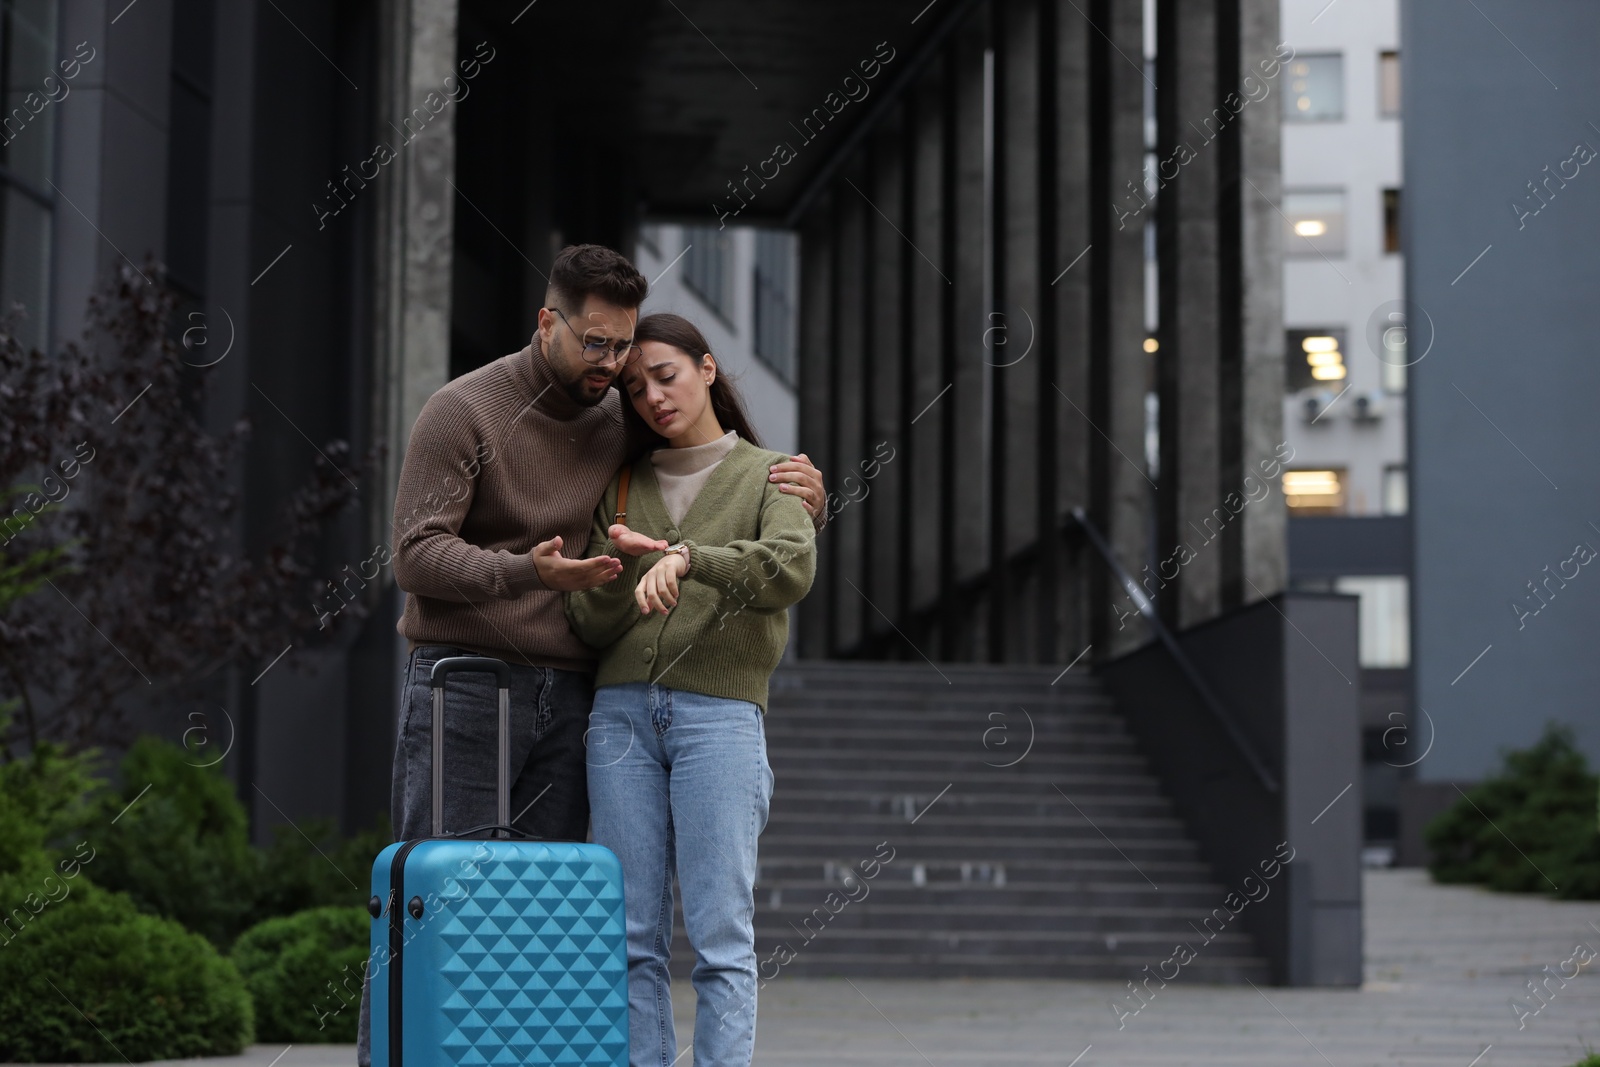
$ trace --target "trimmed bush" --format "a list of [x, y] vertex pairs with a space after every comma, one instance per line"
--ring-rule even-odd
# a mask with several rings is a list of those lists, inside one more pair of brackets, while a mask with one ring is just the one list
[[247, 816], [230, 782], [218, 768], [197, 766], [186, 749], [147, 735], [137, 740], [122, 762], [123, 789], [104, 803], [103, 827], [129, 803], [113, 831], [96, 836], [100, 855], [94, 865], [94, 879], [104, 887], [125, 892], [141, 910], [176, 921], [225, 950], [253, 918], [262, 860], [249, 841]]
[[261, 922], [240, 936], [231, 956], [245, 980], [255, 1005], [258, 1040], [297, 1043], [355, 1043], [363, 974], [369, 951], [370, 916], [364, 907], [322, 907]]
[[[251, 1003], [240, 973], [204, 939], [167, 920], [141, 913], [126, 897], [100, 889], [81, 876], [67, 884], [36, 856], [17, 872], [0, 877], [0, 899], [8, 920], [0, 947], [0, 1062], [102, 1062], [126, 1058], [131, 1061], [238, 1054], [253, 1040]], [[65, 884], [66, 893], [46, 887]]]
[[1431, 856], [1429, 868], [1435, 880], [1444, 883], [1479, 883], [1500, 891], [1540, 892], [1570, 899], [1600, 899], [1600, 830], [1595, 816], [1598, 781], [1575, 746], [1571, 730], [1552, 725], [1532, 748], [1506, 752], [1504, 771], [1469, 791], [1464, 799], [1429, 824], [1424, 834]]
[[256, 917], [291, 915], [311, 908], [364, 906], [370, 894], [370, 876], [374, 858], [392, 841], [385, 816], [378, 828], [361, 832], [351, 839], [339, 837], [332, 819], [314, 818], [299, 821], [299, 831], [289, 826], [273, 827], [273, 844], [265, 851], [262, 872], [257, 884]]

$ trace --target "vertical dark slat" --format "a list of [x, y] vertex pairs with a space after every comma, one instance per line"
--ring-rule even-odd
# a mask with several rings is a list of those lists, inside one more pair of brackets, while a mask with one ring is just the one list
[[[989, 449], [986, 394], [990, 382], [981, 344], [987, 323], [985, 264], [986, 218], [984, 120], [984, 53], [988, 37], [988, 12], [985, 4], [958, 30], [950, 46], [951, 138], [947, 148], [952, 185], [948, 192], [952, 223], [947, 240], [950, 253], [940, 264], [951, 283], [952, 299], [949, 331], [946, 340], [948, 394], [941, 402], [950, 412], [946, 477], [949, 503], [949, 548], [946, 577], [952, 584], [981, 576], [988, 562], [986, 508]], [[953, 596], [946, 599], [947, 617], [941, 644], [942, 654], [955, 661], [976, 658], [983, 647], [984, 614], [957, 603]]]
[[[798, 365], [799, 375], [800, 427], [799, 440], [818, 467], [828, 474], [836, 467], [829, 433], [832, 366], [834, 359], [832, 336], [833, 241], [831, 199], [825, 195], [808, 214], [800, 232], [800, 300]], [[811, 593], [800, 603], [798, 645], [803, 658], [820, 658], [831, 654], [833, 579], [837, 553], [830, 528], [823, 533], [818, 555], [818, 571]]]
[[[835, 483], [841, 487], [860, 459], [863, 449], [865, 397], [864, 341], [868, 315], [865, 295], [867, 279], [863, 257], [868, 214], [876, 214], [862, 194], [869, 181], [859, 160], [841, 172], [841, 182], [836, 188], [836, 254], [834, 340], [831, 355], [834, 372], [833, 422]], [[833, 535], [836, 555], [834, 632], [832, 636], [836, 649], [855, 651], [864, 633], [864, 618], [877, 613], [865, 600], [865, 513], [859, 502], [846, 502], [834, 521]]]
[[[1218, 456], [1214, 500], [1223, 503], [1230, 492], [1242, 500], [1243, 450], [1243, 382], [1244, 342], [1243, 331], [1244, 295], [1242, 231], [1241, 124], [1236, 117], [1223, 130], [1216, 143], [1219, 154], [1216, 213], [1219, 238], [1217, 294], [1218, 350]], [[1230, 90], [1236, 95], [1240, 77], [1240, 0], [1216, 0], [1216, 99], [1223, 103]], [[1219, 542], [1218, 592], [1215, 610], [1227, 610], [1243, 604], [1244, 522], [1229, 521]], [[1233, 115], [1225, 105], [1224, 114]]]
[[[868, 241], [871, 337], [865, 352], [869, 387], [868, 431], [865, 448], [851, 475], [862, 481], [868, 533], [868, 591], [874, 603], [892, 619], [899, 613], [902, 596], [900, 562], [905, 554], [904, 512], [899, 508], [903, 466], [882, 460], [906, 447], [902, 356], [906, 348], [904, 309], [905, 267], [902, 253], [907, 225], [904, 140], [899, 111], [889, 117], [871, 144], [874, 180], [868, 192], [884, 215], [869, 218]], [[882, 636], [870, 644], [879, 649], [895, 636], [886, 622], [875, 611], [867, 617], [867, 632]]]

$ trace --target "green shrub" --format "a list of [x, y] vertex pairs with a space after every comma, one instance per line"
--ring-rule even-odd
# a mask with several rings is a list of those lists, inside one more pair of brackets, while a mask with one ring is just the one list
[[1430, 872], [1442, 883], [1480, 883], [1496, 890], [1551, 893], [1564, 898], [1600, 899], [1600, 831], [1596, 825], [1597, 781], [1574, 744], [1571, 730], [1551, 725], [1532, 748], [1506, 752], [1504, 771], [1467, 792], [1466, 797], [1427, 826], [1424, 837], [1430, 850]]
[[331, 818], [301, 819], [297, 827], [285, 826], [273, 827], [273, 843], [265, 850], [256, 909], [257, 918], [295, 914], [308, 909], [329, 906], [364, 906], [370, 894], [370, 875], [374, 859], [392, 840], [385, 817], [377, 828], [341, 839]]
[[369, 956], [370, 917], [365, 907], [323, 907], [261, 922], [241, 935], [231, 956], [246, 981], [255, 1006], [258, 1040], [297, 1043], [353, 1043], [356, 1039], [364, 962]]
[[94, 865], [94, 878], [101, 886], [125, 892], [141, 910], [177, 921], [224, 950], [253, 919], [262, 860], [249, 842], [247, 815], [230, 782], [219, 768], [197, 766], [186, 749], [147, 735], [134, 744], [122, 762], [123, 790], [105, 803], [102, 830], [95, 841], [100, 854]]
[[102, 1062], [126, 1058], [131, 1061], [237, 1054], [253, 1040], [251, 1003], [240, 974], [206, 940], [181, 928], [177, 923], [139, 912], [125, 896], [100, 889], [80, 874], [61, 896], [47, 889], [54, 873], [36, 857], [17, 871], [0, 877], [0, 900], [9, 920], [0, 947], [0, 1062]]
[[71, 850], [71, 845], [84, 837], [82, 830], [94, 817], [106, 783], [96, 772], [99, 756], [95, 750], [70, 755], [58, 746], [45, 741], [25, 757], [0, 762], [0, 840], [0, 871], [8, 870], [8, 860], [18, 854], [23, 837], [41, 849]]

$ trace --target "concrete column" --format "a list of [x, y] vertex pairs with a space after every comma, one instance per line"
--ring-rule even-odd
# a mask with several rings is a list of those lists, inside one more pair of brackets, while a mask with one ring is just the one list
[[[1242, 349], [1239, 409], [1233, 416], [1241, 427], [1240, 481], [1245, 473], [1261, 479], [1263, 462], [1276, 457], [1279, 444], [1284, 441], [1283, 412], [1284, 379], [1281, 220], [1276, 205], [1282, 201], [1279, 110], [1267, 99], [1241, 107], [1238, 122], [1240, 184], [1236, 193], [1240, 202], [1242, 297], [1240, 308]], [[1276, 491], [1243, 509], [1241, 586], [1231, 600], [1246, 604], [1284, 589], [1287, 579], [1287, 511], [1282, 494]], [[1238, 84], [1246, 74], [1261, 80], [1263, 62], [1274, 61], [1279, 37], [1279, 8], [1276, 0], [1241, 0]]]
[[[426, 400], [448, 380], [449, 364], [454, 192], [448, 184], [454, 173], [456, 108], [446, 107], [413, 135], [392, 165], [395, 171], [389, 183], [378, 183], [374, 379], [382, 386], [375, 392], [373, 424], [388, 446], [373, 515], [374, 534], [388, 540], [393, 496], [411, 427]], [[458, 0], [386, 0], [380, 12], [379, 133], [394, 137], [413, 108], [456, 71]]]
[[1039, 581], [1013, 581], [1007, 561], [1036, 541], [1039, 556], [1055, 553], [1055, 539], [1041, 541], [1040, 507], [1038, 446], [1041, 410], [1056, 394], [1039, 392], [1039, 320], [1043, 295], [1040, 258], [1041, 48], [1039, 3], [1035, 0], [996, 6], [995, 49], [995, 135], [994, 299], [984, 333], [993, 383], [993, 443], [990, 560], [992, 569], [989, 658], [997, 662], [1038, 662], [1050, 659], [1040, 647], [1040, 615], [1037, 605], [1046, 592]]
[[[1069, 0], [1051, 0], [1042, 8], [1051, 26], [1053, 76], [1049, 79], [1051, 114], [1041, 133], [1053, 139], [1049, 182], [1042, 205], [1052, 215], [1042, 236], [1049, 241], [1044, 289], [1046, 317], [1040, 323], [1043, 344], [1039, 390], [1046, 408], [1041, 420], [1041, 496], [1047, 506], [1040, 514], [1040, 543], [1053, 544], [1049, 531], [1072, 506], [1091, 506], [1091, 449], [1098, 436], [1085, 417], [1090, 405], [1091, 308], [1095, 290], [1092, 239], [1104, 225], [1105, 203], [1093, 201], [1090, 170], [1091, 38], [1099, 39]], [[1058, 566], [1053, 614], [1058, 639], [1050, 658], [1067, 663], [1090, 642], [1090, 610], [1102, 624], [1107, 616], [1105, 566], [1090, 555], [1051, 553], [1042, 574]]]
[[[1147, 84], [1142, 70], [1125, 58], [1142, 54], [1142, 6], [1139, 0], [1104, 0], [1092, 10], [1104, 17], [1094, 19], [1106, 34], [1090, 37], [1091, 210], [1090, 387], [1092, 405], [1086, 409], [1094, 424], [1089, 440], [1093, 482], [1091, 510], [1117, 556], [1130, 571], [1138, 574], [1147, 550], [1152, 488], [1144, 460], [1144, 397], [1147, 387], [1144, 353], [1144, 264], [1142, 227], [1120, 221], [1128, 181], [1139, 184], [1143, 165], [1143, 96]], [[1131, 624], [1117, 630], [1115, 617], [1127, 598], [1106, 579], [1104, 562], [1094, 560], [1097, 594], [1093, 599], [1095, 656], [1112, 655], [1141, 643], [1145, 635]]]
[[1161, 601], [1168, 624], [1186, 627], [1213, 617], [1220, 610], [1225, 512], [1220, 492], [1221, 272], [1218, 196], [1227, 138], [1234, 134], [1225, 121], [1217, 53], [1217, 0], [1163, 4], [1158, 17], [1159, 89], [1157, 155], [1166, 171], [1159, 171], [1160, 296], [1161, 500], [1157, 540], [1157, 559], [1164, 560], [1180, 550], [1178, 576], [1168, 584]]

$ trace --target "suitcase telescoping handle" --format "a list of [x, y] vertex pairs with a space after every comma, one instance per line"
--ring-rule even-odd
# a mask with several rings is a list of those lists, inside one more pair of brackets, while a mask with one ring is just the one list
[[434, 664], [429, 682], [432, 692], [432, 831], [434, 836], [443, 836], [443, 809], [444, 687], [449, 674], [457, 672], [485, 672], [495, 674], [498, 690], [497, 796], [497, 823], [504, 827], [510, 825], [509, 742], [509, 700], [510, 668], [504, 661], [487, 657], [457, 656], [440, 659]]

